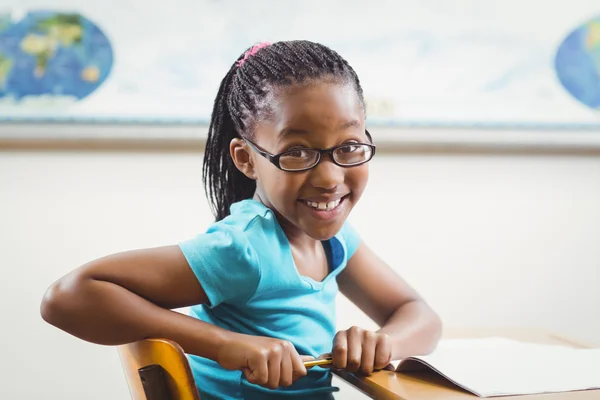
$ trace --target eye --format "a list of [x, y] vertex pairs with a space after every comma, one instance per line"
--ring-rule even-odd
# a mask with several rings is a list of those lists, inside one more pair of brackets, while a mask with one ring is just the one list
[[361, 145], [360, 144], [356, 144], [350, 143], [352, 144], [346, 144], [338, 150], [342, 153], [345, 154], [347, 154], [352, 153], [358, 151], [361, 147]]
[[294, 149], [290, 150], [284, 154], [287, 157], [300, 158], [308, 158], [312, 157], [312, 151], [305, 149], [297, 148], [299, 149]]

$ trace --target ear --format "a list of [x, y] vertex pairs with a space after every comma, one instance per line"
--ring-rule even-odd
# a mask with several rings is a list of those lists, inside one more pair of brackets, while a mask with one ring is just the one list
[[238, 170], [240, 171], [249, 178], [254, 180], [256, 179], [256, 175], [252, 157], [249, 150], [248, 146], [244, 140], [240, 138], [233, 138], [230, 143], [230, 153], [234, 163]]

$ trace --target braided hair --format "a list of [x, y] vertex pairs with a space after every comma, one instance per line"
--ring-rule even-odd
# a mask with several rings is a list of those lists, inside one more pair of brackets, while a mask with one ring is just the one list
[[287, 41], [271, 44], [262, 44], [251, 47], [238, 58], [221, 82], [213, 107], [204, 157], [202, 176], [208, 199], [217, 221], [221, 220], [230, 214], [230, 207], [234, 202], [253, 197], [257, 184], [237, 169], [230, 154], [229, 146], [232, 138], [252, 138], [253, 123], [260, 118], [268, 117], [274, 89], [294, 84], [300, 84], [326, 77], [330, 77], [345, 84], [349, 83], [353, 85], [364, 108], [364, 101], [362, 89], [356, 73], [344, 58], [326, 46], [308, 41]]

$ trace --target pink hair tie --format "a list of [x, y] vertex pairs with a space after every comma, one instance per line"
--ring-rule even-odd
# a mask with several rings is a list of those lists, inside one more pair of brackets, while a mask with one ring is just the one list
[[237, 62], [237, 67], [241, 67], [244, 62], [251, 56], [255, 55], [259, 50], [268, 46], [272, 44], [269, 42], [263, 42], [253, 46], [250, 50], [246, 51], [243, 58], [238, 61]]

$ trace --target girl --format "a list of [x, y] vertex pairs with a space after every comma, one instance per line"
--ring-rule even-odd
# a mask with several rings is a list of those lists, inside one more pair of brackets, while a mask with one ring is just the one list
[[[441, 321], [420, 296], [369, 249], [346, 219], [364, 191], [368, 177], [368, 163], [376, 152], [365, 126], [365, 105], [358, 77], [346, 60], [326, 46], [306, 41], [292, 41], [256, 45], [240, 56], [222, 81], [214, 105], [204, 159], [203, 178], [217, 221], [204, 233], [175, 245], [115, 254], [87, 263], [54, 283], [44, 296], [40, 312], [46, 321], [82, 339], [105, 345], [118, 345], [152, 337], [170, 338], [186, 350], [202, 398], [279, 398], [307, 394], [316, 399], [319, 392], [331, 392], [329, 371], [321, 368], [306, 369], [302, 361], [332, 353], [333, 367], [364, 375], [386, 367], [391, 360], [432, 351], [441, 335]], [[338, 289], [382, 327], [376, 333], [355, 327], [335, 333], [335, 299]], [[170, 310], [191, 305], [190, 316]]]

